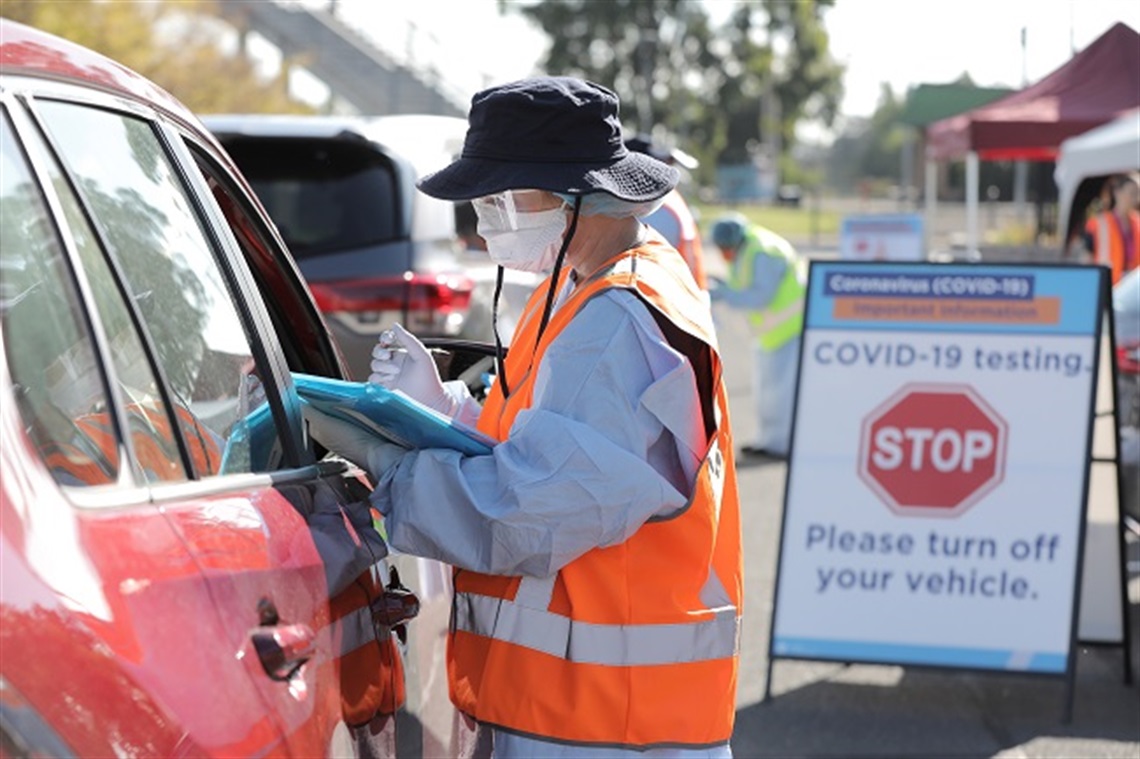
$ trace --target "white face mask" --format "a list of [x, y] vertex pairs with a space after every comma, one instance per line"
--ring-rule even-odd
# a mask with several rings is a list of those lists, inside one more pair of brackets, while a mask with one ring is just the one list
[[537, 211], [522, 210], [516, 207], [508, 191], [495, 198], [498, 204], [485, 201], [477, 201], [473, 204], [478, 218], [477, 232], [486, 242], [489, 255], [495, 263], [504, 267], [529, 272], [542, 273], [551, 269], [555, 263], [567, 222], [564, 205]]

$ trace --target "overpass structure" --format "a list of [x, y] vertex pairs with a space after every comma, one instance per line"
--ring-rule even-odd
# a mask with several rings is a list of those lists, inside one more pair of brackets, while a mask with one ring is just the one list
[[248, 35], [253, 31], [281, 51], [284, 67], [300, 66], [326, 85], [332, 94], [332, 102], [326, 105], [329, 110], [349, 111], [365, 115], [382, 115], [408, 113], [465, 116], [468, 103], [433, 71], [413, 69], [399, 63], [372, 43], [362, 34], [326, 10], [266, 0], [258, 2], [234, 2], [223, 0], [214, 5], [222, 17], [237, 29], [244, 49], [248, 49]]

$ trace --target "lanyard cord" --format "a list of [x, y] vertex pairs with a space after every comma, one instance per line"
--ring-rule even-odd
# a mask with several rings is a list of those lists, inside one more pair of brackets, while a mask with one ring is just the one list
[[551, 283], [548, 290], [543, 314], [535, 344], [536, 349], [541, 342], [542, 336], [548, 324], [550, 318], [562, 267], [567, 250], [575, 232], [579, 217], [582, 200], [582, 196], [578, 194], [575, 198], [574, 212], [568, 229], [559, 252], [551, 277]]
[[[578, 222], [582, 200], [582, 196], [575, 196], [574, 213], [559, 250], [551, 276], [542, 318], [535, 343], [537, 349], [549, 320], [564, 259]], [[496, 362], [500, 386], [504, 399], [509, 397], [510, 390], [507, 382], [503, 349], [497, 326], [498, 307], [502, 286], [504, 273], [503, 266], [498, 267], [493, 303], [492, 323], [496, 348]]]
[[508, 386], [506, 374], [504, 353], [498, 327], [498, 316], [500, 299], [504, 278], [504, 267], [500, 265], [497, 269], [496, 282], [493, 298], [492, 319], [492, 325], [495, 344], [495, 360], [501, 389], [505, 399], [508, 395]]

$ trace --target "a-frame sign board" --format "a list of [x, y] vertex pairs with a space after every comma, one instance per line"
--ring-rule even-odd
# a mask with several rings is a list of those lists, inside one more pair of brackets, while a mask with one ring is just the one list
[[[783, 658], [900, 665], [1064, 678], [1066, 722], [1071, 718], [1078, 623], [1105, 644], [1128, 642], [1118, 475], [1115, 490], [1115, 519], [1099, 514], [1112, 510], [1099, 495], [1096, 529], [1090, 529], [1094, 433], [1098, 395], [1107, 393], [1115, 409], [1112, 357], [1110, 290], [1103, 266], [948, 264], [816, 261], [811, 265], [768, 652], [765, 699], [769, 697], [774, 661]], [[1105, 605], [1082, 615], [1083, 576], [1112, 577]], [[1086, 550], [1086, 531], [1100, 543], [1115, 536], [1117, 551]], [[1112, 414], [1109, 434], [1117, 432], [1111, 456], [1118, 472], [1119, 426]], [[1125, 681], [1132, 677], [1125, 644]]]
[[1126, 574], [1117, 571], [1117, 565], [1125, 566], [1124, 523], [1124, 471], [1120, 461], [1121, 439], [1121, 421], [1117, 390], [1119, 386], [1116, 360], [1114, 312], [1109, 307], [1102, 336], [1097, 390], [1094, 402], [1094, 421], [1084, 560], [1082, 572], [1080, 613], [1077, 638], [1084, 644], [1122, 645], [1126, 682], [1131, 682], [1132, 672], [1129, 623]]

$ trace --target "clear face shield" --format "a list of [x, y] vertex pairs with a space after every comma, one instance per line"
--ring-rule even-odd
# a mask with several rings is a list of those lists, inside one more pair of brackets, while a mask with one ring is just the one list
[[529, 214], [560, 209], [564, 202], [552, 193], [541, 190], [527, 189], [505, 191], [475, 199], [471, 201], [478, 219], [479, 227], [489, 232], [514, 232], [528, 227]]
[[[510, 396], [497, 325], [498, 304], [502, 286], [504, 268], [540, 273], [552, 270], [552, 279], [557, 282], [565, 252], [576, 228], [581, 202], [580, 197], [574, 201], [572, 218], [567, 218], [567, 202], [553, 192], [532, 189], [506, 190], [471, 200], [477, 219], [477, 233], [486, 240], [488, 254], [499, 267], [496, 284], [492, 317], [498, 356], [498, 377], [504, 397]], [[556, 288], [552, 286], [548, 291], [546, 304], [539, 332], [540, 338], [548, 321]]]

